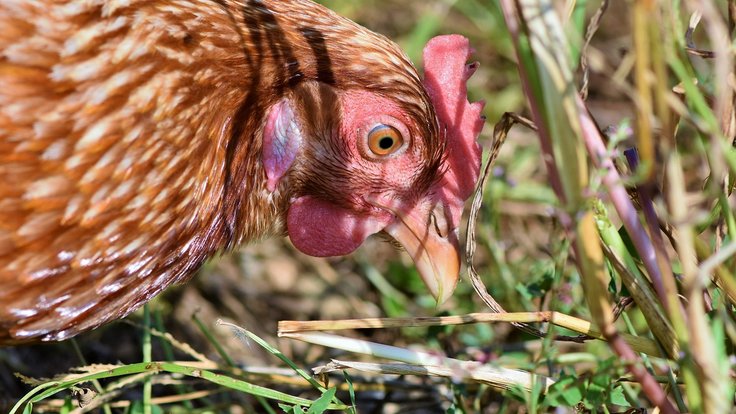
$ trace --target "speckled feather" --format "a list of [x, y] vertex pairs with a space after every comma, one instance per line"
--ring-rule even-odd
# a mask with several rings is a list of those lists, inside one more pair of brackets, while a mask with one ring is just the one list
[[[418, 119], [430, 120], [419, 126], [422, 136], [437, 136], [434, 113], [415, 69], [393, 43], [309, 1], [183, 0], [2, 0], [0, 8], [0, 150], [0, 343], [63, 339], [126, 315], [171, 284], [187, 279], [209, 256], [261, 236], [283, 232], [283, 217], [291, 194], [282, 188], [274, 193], [266, 191], [260, 156], [264, 111], [305, 80], [316, 80], [341, 89], [368, 89], [395, 99]], [[440, 141], [427, 144], [427, 181], [434, 180], [442, 149]], [[289, 191], [313, 184], [306, 166]]]

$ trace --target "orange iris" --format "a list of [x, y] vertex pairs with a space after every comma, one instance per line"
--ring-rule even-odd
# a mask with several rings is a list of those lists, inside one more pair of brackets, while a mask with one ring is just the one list
[[382, 124], [373, 128], [368, 135], [368, 147], [375, 155], [382, 156], [388, 155], [394, 152], [403, 145], [403, 138], [401, 133], [395, 128], [389, 125]]

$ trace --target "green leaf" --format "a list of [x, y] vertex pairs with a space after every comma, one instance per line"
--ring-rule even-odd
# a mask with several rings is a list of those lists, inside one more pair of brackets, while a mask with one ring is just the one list
[[143, 405], [142, 401], [133, 401], [130, 406], [128, 412], [131, 414], [142, 414], [144, 411]]
[[313, 402], [306, 414], [321, 414], [326, 411], [330, 403], [334, 397], [337, 389], [336, 388], [332, 388], [325, 391], [320, 398]]
[[631, 405], [625, 397], [623, 387], [619, 386], [615, 386], [608, 396], [607, 401], [608, 404], [613, 404], [624, 407], [631, 407]]
[[349, 393], [352, 411], [353, 413], [357, 412], [356, 405], [355, 392], [352, 379], [350, 375], [349, 375], [347, 371], [343, 370], [343, 373], [346, 383], [348, 386]]
[[640, 257], [631, 237], [622, 225], [619, 229], [619, 234], [624, 243], [625, 246], [628, 251], [637, 261], [641, 261]]
[[70, 395], [65, 398], [64, 403], [59, 412], [59, 414], [67, 414], [71, 412], [75, 408], [74, 404], [72, 400], [72, 396]]
[[303, 408], [299, 405], [295, 405], [291, 406], [287, 404], [278, 403], [279, 406], [285, 413], [290, 414], [304, 414], [304, 412]]
[[563, 375], [558, 381], [551, 386], [543, 403], [553, 406], [563, 406], [572, 407], [578, 404], [583, 398], [585, 385], [574, 375]]
[[[144, 403], [142, 400], [138, 400], [132, 402], [129, 409], [129, 414], [142, 414], [145, 412]], [[151, 414], [163, 414], [163, 411], [161, 407], [157, 405], [151, 405]]]
[[586, 408], [592, 408], [600, 406], [605, 402], [606, 392], [611, 378], [607, 375], [596, 375], [590, 380], [585, 397]]

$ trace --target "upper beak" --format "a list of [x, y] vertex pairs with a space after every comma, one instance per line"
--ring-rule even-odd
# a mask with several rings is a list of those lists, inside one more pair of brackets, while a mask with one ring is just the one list
[[412, 258], [424, 282], [439, 304], [443, 303], [452, 295], [458, 280], [460, 265], [460, 255], [457, 229], [450, 227], [445, 217], [443, 206], [440, 204], [433, 208], [423, 208], [421, 204], [416, 206], [407, 212], [396, 212], [397, 220], [388, 226], [384, 230], [399, 242], [406, 250]]

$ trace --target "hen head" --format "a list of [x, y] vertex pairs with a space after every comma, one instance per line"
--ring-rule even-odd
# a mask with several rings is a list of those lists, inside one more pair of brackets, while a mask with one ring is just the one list
[[0, 9], [0, 61], [0, 175], [0, 337], [0, 343], [63, 339], [125, 316], [175, 282], [184, 281], [217, 252], [285, 229], [298, 249], [316, 257], [351, 253], [371, 234], [385, 232], [407, 248], [431, 292], [443, 302], [456, 285], [459, 266], [458, 227], [463, 206], [478, 178], [481, 151], [475, 139], [482, 128], [481, 103], [469, 104], [465, 83], [476, 66], [466, 64], [470, 51], [466, 38], [445, 35], [431, 40], [424, 51], [424, 78], [394, 43], [308, 0], [195, 0], [183, 2], [140, 0], [117, 2], [1, 0]]
[[425, 78], [422, 85], [411, 66], [406, 66], [403, 82], [416, 87], [410, 99], [401, 88], [395, 91], [383, 86], [376, 88], [338, 88], [316, 81], [303, 82], [269, 110], [264, 131], [263, 163], [268, 179], [268, 189], [274, 191], [282, 184], [291, 188], [290, 203], [286, 219], [289, 236], [299, 250], [312, 256], [336, 256], [348, 254], [360, 246], [369, 235], [383, 231], [400, 243], [412, 257], [426, 285], [441, 304], [448, 298], [456, 285], [460, 266], [458, 228], [464, 200], [468, 198], [477, 179], [480, 161], [480, 148], [475, 140], [483, 124], [480, 114], [482, 103], [471, 104], [467, 101], [465, 83], [476, 67], [465, 63], [470, 53], [467, 40], [460, 36], [443, 36], [433, 39], [424, 51]]

